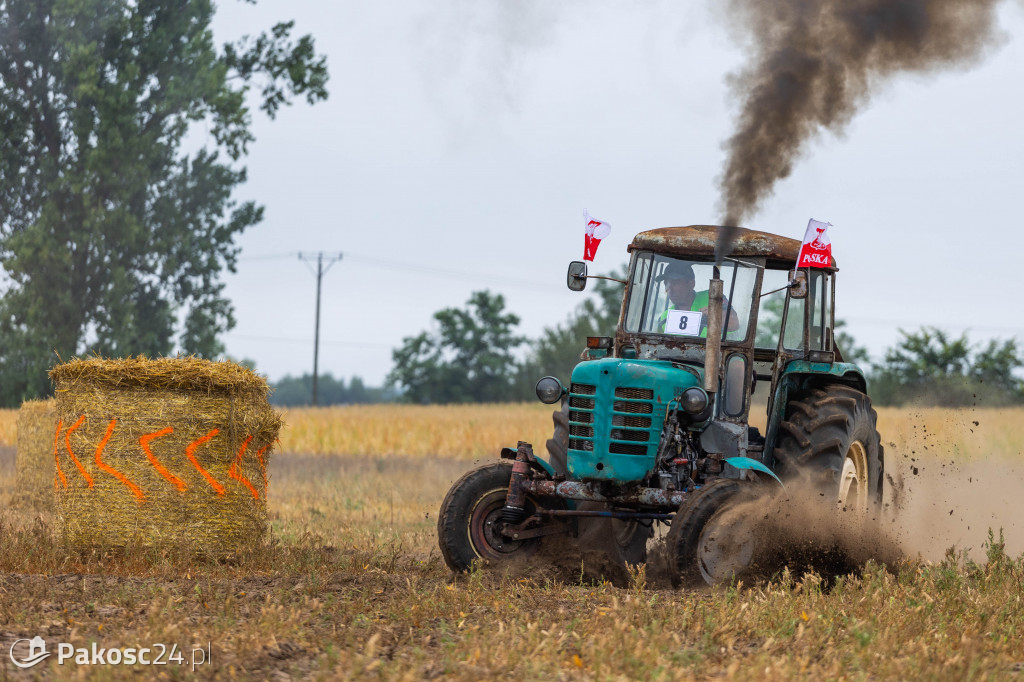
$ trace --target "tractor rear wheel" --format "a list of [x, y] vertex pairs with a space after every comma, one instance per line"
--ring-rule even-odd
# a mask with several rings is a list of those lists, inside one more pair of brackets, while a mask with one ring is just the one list
[[788, 402], [786, 417], [780, 424], [779, 436], [774, 451], [777, 474], [784, 480], [794, 480], [806, 476], [812, 486], [827, 497], [834, 499], [844, 508], [865, 513], [877, 513], [881, 508], [884, 467], [883, 450], [876, 427], [877, 416], [867, 395], [849, 386], [834, 384], [809, 390]]
[[674, 517], [666, 540], [670, 578], [674, 586], [694, 587], [704, 585], [712, 585], [740, 577], [750, 568], [756, 557], [755, 536], [751, 529], [752, 510], [747, 503], [757, 498], [757, 489], [754, 483], [731, 479], [715, 479], [687, 496]]
[[[504, 525], [502, 516], [512, 472], [512, 463], [504, 461], [481, 466], [466, 473], [452, 486], [441, 505], [438, 521], [438, 534], [440, 550], [446, 563], [453, 571], [468, 571], [475, 560], [483, 560], [494, 563], [530, 556], [539, 548], [541, 538], [535, 538], [518, 541], [507, 538], [500, 533]], [[537, 505], [527, 497], [526, 512], [532, 514]]]

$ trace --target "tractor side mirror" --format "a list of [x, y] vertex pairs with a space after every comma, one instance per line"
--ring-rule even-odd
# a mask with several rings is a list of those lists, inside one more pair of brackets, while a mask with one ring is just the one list
[[794, 270], [790, 272], [790, 297], [794, 299], [803, 299], [807, 297], [808, 292], [807, 277], [807, 273], [802, 270]]
[[587, 270], [586, 263], [582, 261], [571, 261], [568, 267], [567, 278], [567, 285], [570, 290], [575, 291], [581, 291], [585, 289], [587, 278]]

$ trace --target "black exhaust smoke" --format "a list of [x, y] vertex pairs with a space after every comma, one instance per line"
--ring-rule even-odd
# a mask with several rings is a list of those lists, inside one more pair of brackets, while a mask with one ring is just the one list
[[[742, 72], [731, 77], [732, 90], [741, 103], [735, 134], [725, 144], [728, 154], [720, 180], [722, 225], [739, 226], [770, 195], [776, 181], [787, 177], [808, 143], [824, 130], [839, 134], [889, 76], [902, 72], [931, 73], [976, 64], [997, 40], [996, 0], [728, 0], [728, 19], [749, 35], [752, 60]], [[731, 248], [732, 234], [721, 237], [716, 250], [719, 261]]]

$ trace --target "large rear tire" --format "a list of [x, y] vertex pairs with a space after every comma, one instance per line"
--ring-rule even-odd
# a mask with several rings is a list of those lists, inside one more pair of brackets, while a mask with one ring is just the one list
[[[481, 466], [466, 473], [452, 486], [441, 505], [438, 521], [439, 546], [445, 562], [452, 570], [460, 572], [469, 570], [474, 561], [481, 560], [496, 564], [515, 558], [524, 558], [533, 554], [540, 546], [540, 537], [519, 541], [508, 539], [501, 535], [502, 516], [512, 472], [512, 463], [502, 461]], [[537, 506], [527, 497], [526, 512], [531, 515]]]
[[669, 573], [674, 586], [692, 587], [717, 584], [742, 577], [752, 565], [757, 555], [752, 520], [755, 516], [747, 503], [757, 498], [757, 490], [753, 483], [730, 479], [716, 479], [688, 495], [673, 519], [666, 541], [669, 558]]
[[881, 507], [884, 470], [884, 453], [876, 427], [877, 416], [867, 395], [849, 386], [832, 384], [810, 390], [796, 397], [788, 403], [785, 421], [781, 421], [778, 439], [774, 451], [776, 473], [786, 482], [804, 479], [822, 494], [837, 501], [843, 508], [876, 515]]

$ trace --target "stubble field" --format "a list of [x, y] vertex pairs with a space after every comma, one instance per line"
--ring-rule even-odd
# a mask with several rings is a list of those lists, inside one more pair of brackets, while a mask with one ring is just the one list
[[[14, 491], [13, 412], [0, 413], [0, 643], [0, 678], [135, 678], [141, 673], [169, 678], [315, 679], [477, 679], [493, 677], [528, 679], [897, 679], [1015, 679], [1024, 674], [1024, 531], [1016, 508], [1024, 493], [1021, 467], [1024, 410], [880, 410], [879, 425], [886, 451], [888, 513], [884, 531], [902, 547], [905, 559], [886, 568], [870, 562], [861, 573], [829, 582], [818, 577], [784, 574], [769, 582], [703, 591], [671, 590], [654, 570], [637, 570], [626, 587], [541, 567], [453, 576], [440, 560], [436, 544], [436, 513], [449, 484], [475, 463], [494, 460], [500, 447], [524, 439], [541, 450], [551, 428], [549, 408], [539, 405], [491, 405], [471, 407], [353, 407], [289, 411], [279, 453], [271, 462], [269, 503], [273, 532], [269, 545], [229, 561], [206, 560], [175, 551], [132, 550], [116, 555], [85, 555], [62, 549], [52, 539], [54, 520], [49, 512], [9, 507]], [[13, 641], [35, 636], [80, 647], [120, 648], [176, 644], [188, 660], [191, 649], [212, 647], [212, 660], [192, 672], [187, 664], [149, 667], [58, 664], [55, 655], [27, 672], [15, 669], [7, 654]]]

